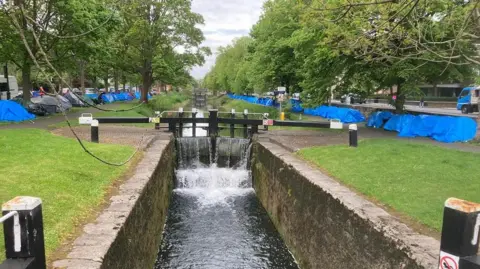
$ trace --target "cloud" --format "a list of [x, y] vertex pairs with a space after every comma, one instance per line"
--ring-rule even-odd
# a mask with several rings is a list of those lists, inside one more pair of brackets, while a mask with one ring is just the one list
[[257, 22], [261, 13], [263, 1], [259, 0], [193, 0], [192, 7], [193, 11], [203, 15], [206, 24], [200, 26], [204, 34], [206, 39], [203, 45], [211, 48], [213, 55], [206, 58], [205, 65], [194, 67], [191, 71], [192, 76], [196, 78], [203, 78], [214, 64], [218, 47], [228, 45], [234, 39], [239, 37], [248, 35], [253, 24]]

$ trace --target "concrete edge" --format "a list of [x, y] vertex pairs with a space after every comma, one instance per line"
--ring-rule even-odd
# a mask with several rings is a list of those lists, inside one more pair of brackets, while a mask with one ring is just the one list
[[[266, 149], [270, 151], [299, 174], [312, 183], [342, 203], [345, 207], [353, 212], [359, 217], [371, 223], [373, 228], [383, 234], [394, 243], [412, 259], [425, 268], [433, 268], [438, 267], [438, 260], [440, 248], [440, 243], [434, 238], [420, 234], [416, 232], [380, 207], [365, 199], [333, 179], [324, 174], [318, 169], [313, 168], [304, 161], [294, 155], [286, 149], [274, 143], [259, 140], [257, 142]], [[301, 171], [295, 167], [302, 167]]]
[[117, 237], [149, 181], [154, 173], [166, 147], [171, 143], [171, 134], [167, 137], [157, 137], [151, 140], [148, 147], [145, 151], [143, 158], [134, 169], [133, 175], [120, 186], [118, 194], [110, 197], [110, 203], [97, 218], [94, 223], [89, 223], [83, 226], [83, 232], [72, 244], [72, 249], [65, 259], [54, 261], [52, 264], [54, 269], [97, 269], [101, 268], [104, 258]]

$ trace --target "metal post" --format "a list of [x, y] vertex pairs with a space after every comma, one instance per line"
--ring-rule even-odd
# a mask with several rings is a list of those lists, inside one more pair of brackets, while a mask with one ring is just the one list
[[179, 108], [179, 115], [178, 113], [180, 121], [179, 122], [179, 132], [178, 136], [181, 137], [183, 136], [183, 126], [182, 119], [184, 115], [183, 108]]
[[439, 268], [444, 269], [450, 268], [461, 269], [476, 269], [480, 268], [480, 260], [477, 254], [478, 248], [480, 221], [480, 204], [470, 202], [454, 198], [450, 198], [445, 202], [443, 222], [440, 249]]
[[216, 109], [211, 109], [213, 110], [209, 110], [209, 135], [212, 137], [216, 137], [218, 134], [218, 110]]
[[[233, 138], [235, 137], [234, 126], [235, 126], [234, 124], [230, 124], [230, 137]], [[235, 109], [232, 109], [231, 112], [231, 118], [234, 119], [235, 119]]]
[[[196, 123], [197, 122], [193, 121], [192, 126], [192, 136], [195, 137], [196, 137]], [[192, 110], [192, 118], [195, 119], [197, 114], [197, 110], [198, 109], [194, 108]]]
[[211, 142], [212, 161], [216, 159], [216, 138], [218, 134], [218, 110], [216, 109], [211, 109], [213, 110], [209, 110], [209, 126], [208, 130], [211, 141]]
[[[244, 138], [248, 138], [248, 127], [247, 125], [243, 125], [244, 131]], [[245, 109], [244, 112], [244, 119], [248, 119], [248, 109]]]
[[91, 125], [91, 142], [95, 143], [99, 143], [99, 121], [97, 120], [92, 120]]
[[349, 146], [352, 147], [358, 147], [358, 128], [356, 124], [352, 124], [350, 125], [349, 126]]
[[[2, 205], [3, 215], [5, 219], [4, 224], [4, 233], [6, 256], [7, 260], [0, 265], [0, 269], [15, 268], [24, 268], [47, 269], [46, 265], [44, 241], [43, 221], [42, 210], [42, 202], [40, 198], [30, 197], [17, 197]], [[7, 216], [13, 216], [13, 217], [6, 219]]]
[[172, 122], [169, 122], [168, 124], [168, 128], [169, 132], [171, 132], [175, 134], [176, 124]]

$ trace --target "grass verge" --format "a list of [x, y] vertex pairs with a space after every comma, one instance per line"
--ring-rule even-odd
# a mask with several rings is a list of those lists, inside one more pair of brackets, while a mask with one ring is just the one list
[[[46, 252], [49, 256], [59, 247], [61, 242], [74, 232], [74, 228], [92, 213], [101, 204], [109, 186], [127, 170], [129, 166], [113, 167], [102, 164], [83, 152], [76, 141], [72, 139], [55, 136], [46, 131], [33, 129], [24, 129], [20, 130], [0, 130], [0, 173], [2, 180], [0, 187], [0, 201], [5, 202], [17, 196], [31, 196], [40, 197], [43, 202]], [[85, 142], [88, 148], [97, 155], [110, 161], [117, 162], [125, 160], [133, 151], [133, 147], [101, 144], [93, 144]], [[3, 232], [0, 237], [0, 258], [4, 259]]]
[[480, 167], [478, 161], [480, 154], [463, 152], [430, 145], [422, 144], [399, 140], [377, 139], [361, 141], [358, 148], [349, 148], [345, 146], [316, 147], [303, 149], [297, 153], [305, 159], [312, 162], [343, 183], [357, 190], [368, 197], [402, 214], [406, 215], [437, 232], [441, 230], [443, 207], [445, 200], [450, 197], [455, 197], [475, 202], [480, 202], [478, 195], [480, 188], [480, 182], [477, 177], [480, 173]]
[[[139, 107], [132, 110], [117, 112], [96, 110], [92, 113], [94, 117], [151, 117], [154, 115], [154, 111], [162, 111], [175, 109], [179, 106], [184, 105], [189, 99], [187, 95], [175, 92], [171, 93], [156, 96], [150, 100], [148, 105], [139, 106]], [[131, 102], [115, 103], [102, 106], [103, 108], [113, 110], [126, 110], [139, 105], [137, 101]], [[144, 128], [153, 128], [153, 123], [137, 123], [135, 124], [118, 124], [124, 126], [132, 126]], [[64, 121], [50, 125], [49, 128], [53, 129], [67, 127], [67, 123]], [[78, 119], [70, 119], [71, 126], [78, 126]]]

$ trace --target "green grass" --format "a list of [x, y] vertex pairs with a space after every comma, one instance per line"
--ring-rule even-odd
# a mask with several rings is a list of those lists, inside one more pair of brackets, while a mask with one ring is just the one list
[[[20, 130], [0, 130], [0, 174], [2, 178], [0, 188], [0, 202], [5, 202], [17, 196], [32, 196], [41, 198], [43, 202], [45, 233], [45, 240], [47, 255], [52, 254], [65, 238], [74, 231], [74, 226], [91, 214], [100, 204], [110, 185], [126, 171], [127, 166], [114, 167], [103, 164], [86, 154], [75, 140], [53, 135], [46, 131], [33, 129], [24, 129]], [[111, 162], [119, 162], [125, 160], [133, 151], [133, 147], [86, 143], [87, 148], [97, 155]], [[0, 236], [0, 258], [4, 258], [3, 231]]]
[[345, 184], [352, 187], [368, 197], [411, 217], [415, 220], [437, 231], [441, 230], [443, 207], [445, 200], [450, 197], [454, 197], [474, 202], [480, 202], [478, 194], [480, 190], [480, 167], [479, 162], [480, 154], [463, 152], [430, 145], [416, 143], [405, 141], [384, 139], [386, 140], [369, 140], [361, 141], [357, 149], [344, 146], [315, 147], [301, 150], [298, 154], [307, 160], [314, 163]]

